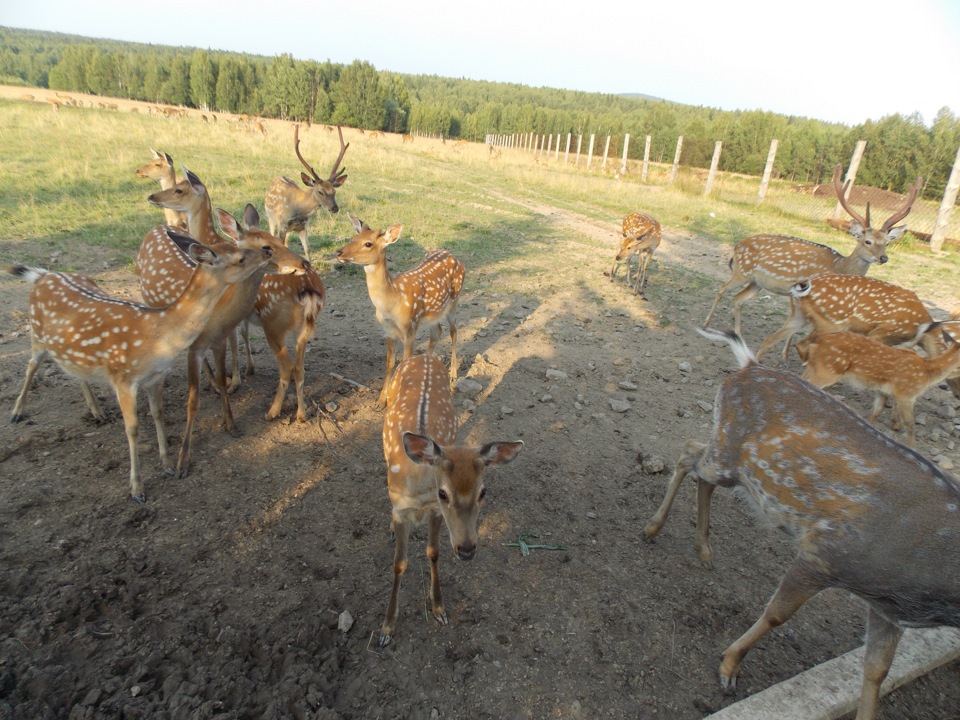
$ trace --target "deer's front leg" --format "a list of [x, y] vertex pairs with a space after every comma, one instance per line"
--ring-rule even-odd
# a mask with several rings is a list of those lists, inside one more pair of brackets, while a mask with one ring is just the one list
[[386, 614], [381, 630], [378, 645], [381, 650], [390, 643], [397, 624], [398, 610], [398, 603], [401, 579], [407, 568], [407, 545], [410, 527], [409, 523], [402, 521], [394, 513], [392, 525], [395, 537], [395, 548], [393, 568], [393, 584]]

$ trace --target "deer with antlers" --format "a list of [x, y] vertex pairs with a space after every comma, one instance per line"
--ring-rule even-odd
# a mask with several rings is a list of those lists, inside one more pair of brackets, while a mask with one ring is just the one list
[[[844, 331], [835, 333], [811, 335], [798, 342], [795, 347], [804, 365], [803, 379], [820, 388], [826, 388], [842, 381], [852, 386], [875, 391], [873, 407], [868, 420], [873, 425], [884, 409], [886, 396], [893, 398], [895, 408], [894, 430], [900, 423], [906, 435], [906, 445], [916, 448], [914, 414], [914, 406], [920, 395], [946, 379], [960, 377], [960, 344], [953, 343], [948, 350], [932, 358], [923, 357], [910, 349], [894, 348], [860, 334]], [[940, 330], [940, 323], [923, 324], [917, 332], [923, 334]]]
[[396, 359], [396, 343], [401, 342], [403, 349], [403, 361], [411, 357], [420, 324], [430, 327], [429, 353], [433, 353], [441, 334], [440, 323], [447, 322], [452, 343], [450, 377], [452, 383], [457, 377], [456, 343], [457, 337], [456, 310], [465, 275], [464, 265], [447, 250], [438, 250], [428, 253], [422, 262], [412, 269], [391, 276], [387, 269], [386, 248], [399, 239], [403, 225], [397, 224], [387, 229], [374, 230], [361, 220], [350, 216], [356, 235], [334, 255], [337, 262], [358, 264], [364, 267], [369, 295], [376, 309], [376, 317], [384, 329], [387, 352], [385, 378], [378, 404], [382, 409], [386, 404], [388, 388]]
[[[259, 217], [251, 204], [245, 210], [246, 227], [242, 226], [228, 213], [218, 209], [217, 216], [229, 242], [214, 231], [208, 193], [199, 178], [184, 167], [185, 180], [173, 188], [151, 195], [148, 199], [151, 203], [164, 207], [173, 207], [187, 213], [191, 231], [198, 234], [197, 240], [216, 249], [224, 246], [265, 247], [272, 250], [272, 261], [242, 282], [235, 285], [220, 298], [203, 331], [190, 346], [187, 353], [189, 387], [186, 424], [177, 464], [177, 472], [182, 478], [189, 470], [192, 433], [199, 405], [200, 368], [207, 349], [214, 350], [215, 368], [213, 383], [220, 395], [224, 427], [232, 436], [240, 433], [233, 416], [226, 384], [226, 345], [235, 335], [237, 326], [253, 312], [261, 282], [267, 273], [304, 274], [309, 267], [309, 262], [291, 251], [276, 237], [259, 229]], [[162, 302], [162, 298], [176, 289], [183, 281], [187, 264], [180, 249], [169, 243], [156, 243], [148, 234], [137, 255], [136, 268], [142, 292], [147, 303]]]
[[730, 344], [741, 369], [723, 380], [716, 396], [713, 432], [709, 443], [688, 442], [670, 480], [661, 506], [645, 527], [646, 538], [654, 538], [663, 527], [682, 480], [692, 474], [697, 482], [697, 516], [696, 547], [702, 562], [711, 566], [714, 554], [709, 542], [711, 496], [718, 486], [737, 488], [775, 526], [785, 530], [796, 540], [797, 553], [760, 618], [723, 653], [719, 677], [724, 690], [735, 690], [743, 659], [768, 631], [787, 621], [809, 598], [832, 586], [857, 595], [867, 605], [867, 626], [862, 688], [856, 720], [873, 720], [882, 687], [904, 627], [960, 626], [960, 483], [922, 456], [879, 433], [845, 405], [788, 372], [760, 366], [737, 334], [705, 330], [704, 336]]
[[428, 525], [427, 555], [430, 565], [430, 600], [432, 616], [445, 626], [448, 620], [441, 593], [438, 566], [440, 551], [439, 533], [442, 524], [446, 524], [456, 557], [467, 562], [475, 556], [478, 544], [478, 516], [485, 497], [484, 469], [511, 462], [524, 447], [521, 441], [487, 443], [479, 447], [456, 445], [456, 414], [445, 367], [434, 355], [416, 355], [400, 363], [389, 383], [388, 401], [383, 428], [383, 446], [387, 469], [388, 490], [392, 508], [391, 527], [395, 536], [392, 590], [378, 645], [381, 650], [390, 643], [397, 624], [400, 581], [408, 565], [407, 546], [410, 530], [424, 523]]
[[864, 219], [849, 206], [845, 197], [851, 181], [841, 187], [840, 180], [842, 166], [837, 164], [834, 175], [834, 186], [841, 204], [854, 220], [849, 231], [857, 240], [857, 245], [849, 256], [844, 256], [829, 247], [797, 238], [782, 235], [762, 234], [749, 237], [737, 243], [730, 263], [732, 278], [721, 286], [704, 323], [707, 327], [724, 294], [731, 288], [746, 285], [734, 298], [735, 332], [741, 334], [741, 310], [744, 303], [759, 293], [761, 289], [780, 295], [788, 295], [791, 287], [801, 281], [826, 273], [865, 275], [872, 263], [887, 263], [886, 250], [888, 243], [902, 235], [907, 226], [894, 226], [910, 212], [922, 183], [922, 178], [912, 187], [904, 204], [877, 229], [871, 227], [869, 205]]
[[627, 262], [627, 283], [629, 287], [631, 273], [630, 258], [635, 255], [638, 261], [637, 278], [634, 287], [634, 293], [643, 295], [647, 280], [647, 270], [653, 254], [661, 242], [661, 228], [659, 222], [647, 214], [641, 213], [634, 213], [624, 217], [622, 223], [622, 238], [610, 272], [611, 283], [613, 281], [618, 267], [621, 262]]
[[136, 404], [138, 388], [145, 387], [156, 429], [161, 462], [166, 472], [172, 471], [163, 419], [162, 384], [173, 363], [204, 331], [216, 302], [228, 288], [256, 274], [273, 258], [270, 247], [251, 249], [224, 247], [215, 251], [162, 226], [149, 232], [160, 240], [183, 245], [193, 268], [180, 294], [169, 304], [159, 307], [142, 305], [107, 295], [90, 279], [70, 273], [56, 273], [17, 265], [9, 271], [33, 283], [30, 296], [31, 354], [22, 391], [18, 397], [10, 420], [22, 420], [26, 395], [36, 370], [44, 359], [53, 359], [64, 371], [80, 379], [87, 406], [97, 420], [104, 417], [88, 383], [109, 382], [115, 390], [122, 414], [129, 446], [131, 495], [136, 502], [145, 501], [137, 444], [139, 426]]
[[[134, 170], [137, 177], [152, 179], [159, 182], [162, 191], [176, 186], [177, 182], [176, 172], [171, 156], [165, 152], [161, 153], [151, 148], [154, 160]], [[169, 208], [163, 208], [164, 216], [167, 224], [172, 227], [186, 229], [188, 228], [185, 214]]]
[[[898, 345], [910, 342], [919, 343], [930, 357], [940, 354], [945, 348], [940, 332], [928, 330], [933, 319], [914, 291], [871, 277], [828, 273], [795, 284], [790, 290], [791, 299], [790, 312], [784, 325], [766, 339], [757, 353], [758, 359], [781, 340], [786, 340], [783, 352], [785, 358], [792, 336], [810, 325], [813, 333], [824, 334], [845, 331], [855, 332], [888, 345]], [[927, 332], [919, 332], [924, 325], [928, 326]]]
[[340, 152], [327, 179], [321, 179], [311, 165], [305, 161], [300, 151], [299, 125], [295, 125], [295, 153], [302, 164], [310, 173], [301, 172], [301, 179], [307, 190], [300, 189], [293, 180], [283, 177], [275, 179], [269, 187], [265, 201], [265, 209], [270, 234], [280, 237], [287, 245], [289, 233], [295, 232], [299, 235], [305, 257], [309, 257], [309, 247], [306, 225], [320, 207], [332, 213], [340, 211], [336, 199], [336, 191], [347, 180], [346, 169], [339, 166], [350, 143], [344, 143], [341, 126], [337, 126], [340, 142]]

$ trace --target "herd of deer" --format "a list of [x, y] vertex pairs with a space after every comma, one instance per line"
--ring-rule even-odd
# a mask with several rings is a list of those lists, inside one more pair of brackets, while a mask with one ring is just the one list
[[[865, 276], [870, 264], [887, 262], [886, 246], [906, 229], [895, 225], [909, 213], [921, 183], [912, 188], [906, 203], [877, 230], [847, 205], [838, 167], [833, 181], [858, 243], [849, 258], [821, 245], [780, 235], [757, 235], [737, 243], [730, 265], [734, 276], [721, 287], [704, 324], [708, 326], [724, 293], [744, 285], [734, 300], [735, 332], [699, 331], [730, 345], [742, 369], [724, 380], [717, 395], [710, 443], [687, 443], [659, 509], [644, 530], [651, 539], [662, 529], [681, 482], [690, 473], [697, 479], [697, 551], [708, 566], [714, 555], [708, 541], [710, 502], [714, 488], [736, 486], [772, 521], [798, 538], [798, 553], [760, 619], [724, 653], [720, 671], [723, 688], [734, 688], [743, 657], [767, 631], [785, 621], [808, 599], [826, 587], [844, 588], [865, 600], [869, 609], [863, 684], [857, 720], [872, 718], [903, 627], [960, 625], [960, 484], [914, 450], [913, 404], [924, 389], [960, 374], [960, 324], [935, 323], [913, 292]], [[291, 378], [296, 383], [297, 420], [304, 420], [303, 353], [326, 297], [323, 282], [310, 265], [306, 223], [320, 208], [337, 213], [336, 191], [348, 178], [340, 165], [348, 147], [340, 130], [340, 152], [328, 177], [321, 178], [301, 154], [298, 127], [293, 140], [305, 190], [286, 177], [272, 181], [264, 203], [270, 231], [261, 231], [259, 213], [247, 204], [242, 223], [223, 210], [214, 211], [205, 185], [187, 168], [178, 182], [171, 156], [159, 152], [135, 173], [162, 185], [147, 201], [164, 209], [166, 224], [146, 233], [135, 263], [143, 304], [112, 297], [84, 276], [16, 266], [9, 271], [33, 283], [30, 295], [31, 359], [11, 419], [21, 419], [28, 388], [40, 362], [50, 358], [79, 379], [86, 404], [96, 419], [104, 417], [89, 382], [110, 382], [118, 397], [129, 445], [131, 494], [138, 503], [146, 500], [138, 460], [136, 396], [141, 385], [146, 390], [165, 472], [187, 474], [202, 365], [220, 396], [225, 428], [237, 434], [228, 396], [241, 386], [236, 331], [246, 339], [247, 373], [253, 372], [247, 323], [259, 322], [278, 361], [280, 380], [266, 419], [277, 418]], [[431, 612], [439, 623], [447, 623], [438, 573], [440, 527], [445, 524], [456, 556], [467, 561], [475, 556], [485, 468], [511, 462], [524, 447], [521, 441], [488, 443], [478, 447], [459, 445], [451, 387], [457, 376], [457, 303], [465, 278], [464, 265], [445, 249], [431, 252], [413, 269], [393, 275], [386, 268], [386, 248], [400, 238], [401, 224], [379, 231], [350, 216], [355, 235], [333, 258], [364, 267], [368, 292], [386, 339], [386, 369], [377, 408], [384, 408], [383, 444], [395, 542], [392, 591], [377, 645], [388, 645], [397, 626], [399, 585], [406, 568], [409, 529], [427, 523]], [[788, 321], [753, 356], [740, 337], [742, 304], [762, 290], [791, 297]], [[891, 395], [911, 447], [897, 444], [821, 389], [843, 379], [877, 392], [871, 423]], [[623, 237], [609, 275], [613, 281], [618, 263], [640, 255], [633, 293], [644, 293], [650, 260], [662, 239], [659, 222], [638, 212], [623, 219]], [[169, 458], [161, 394], [163, 380], [179, 356], [187, 356], [188, 393], [186, 426], [176, 464]], [[759, 365], [758, 358], [772, 346], [810, 325], [814, 331], [796, 345], [805, 366], [803, 377]], [[449, 371], [434, 353], [442, 322], [448, 324], [452, 347]], [[428, 353], [412, 354], [419, 327], [431, 332]], [[290, 233], [300, 235], [303, 257], [287, 248]], [[296, 334], [296, 360], [290, 360], [284, 342]], [[227, 382], [226, 347], [233, 351], [233, 377]], [[926, 355], [891, 345], [921, 344]]]

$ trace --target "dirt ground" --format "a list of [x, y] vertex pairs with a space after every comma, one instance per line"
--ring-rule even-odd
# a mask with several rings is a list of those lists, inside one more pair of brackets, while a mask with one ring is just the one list
[[[830, 590], [812, 601], [747, 657], [736, 696], [722, 695], [716, 675], [720, 652], [757, 618], [792, 553], [790, 545], [723, 491], [714, 496], [715, 569], [702, 568], [693, 549], [693, 492], [685, 486], [666, 527], [654, 544], [640, 540], [684, 440], [707, 437], [716, 385], [735, 365], [731, 354], [694, 334], [726, 272], [727, 248], [666, 229], [646, 301], [606, 277], [618, 229], [552, 208], [538, 207], [545, 224], [574, 230], [594, 243], [544, 242], [541, 266], [519, 258], [469, 271], [460, 306], [460, 374], [481, 384], [477, 395], [456, 394], [462, 440], [522, 439], [527, 447], [513, 464], [490, 472], [477, 559], [457, 562], [444, 534], [440, 568], [450, 624], [441, 628], [426, 612], [427, 565], [422, 530], [413, 540], [395, 641], [382, 654], [374, 650], [391, 583], [392, 547], [376, 397], [382, 382], [384, 347], [361, 273], [326, 271], [328, 300], [306, 359], [310, 422], [292, 425], [292, 393], [278, 422], [263, 420], [277, 381], [275, 363], [261, 335], [254, 333], [256, 372], [232, 399], [243, 436], [239, 442], [221, 431], [217, 399], [204, 392], [190, 476], [175, 480], [160, 473], [151, 421], [141, 400], [141, 452], [148, 502], [135, 506], [128, 495], [128, 452], [117, 406], [107, 387], [97, 391], [113, 420], [98, 426], [86, 410], [77, 384], [51, 365], [38, 374], [22, 424], [0, 424], [0, 718], [698, 718], [859, 645], [863, 633], [862, 610], [850, 596]], [[19, 390], [28, 356], [27, 287], [6, 275], [0, 281], [0, 404], [9, 411]], [[880, 716], [886, 720], [960, 717], [960, 665], [954, 663], [884, 699]], [[959, 463], [954, 423], [957, 401], [936, 388], [918, 403], [920, 451]], [[753, 301], [744, 317], [752, 347], [780, 323], [782, 298]], [[167, 425], [176, 449], [184, 422], [185, 376], [178, 367], [166, 382]], [[134, 297], [134, 280], [127, 270], [96, 276], [107, 290]], [[692, 290], [680, 266], [710, 278], [704, 289]], [[563, 549], [535, 549], [523, 556], [519, 538]], [[868, 398], [842, 391], [862, 411]], [[610, 400], [625, 400], [630, 409], [616, 413]], [[720, 309], [720, 325], [730, 319], [728, 300]], [[949, 298], [933, 298], [941, 316]]]

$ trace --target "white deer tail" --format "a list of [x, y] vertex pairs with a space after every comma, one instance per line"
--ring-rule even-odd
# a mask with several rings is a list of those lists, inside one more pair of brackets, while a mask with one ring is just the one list
[[733, 331], [720, 331], [707, 328], [696, 327], [696, 331], [705, 337], [711, 340], [726, 342], [730, 347], [740, 367], [744, 368], [758, 363], [757, 359], [740, 335]]

